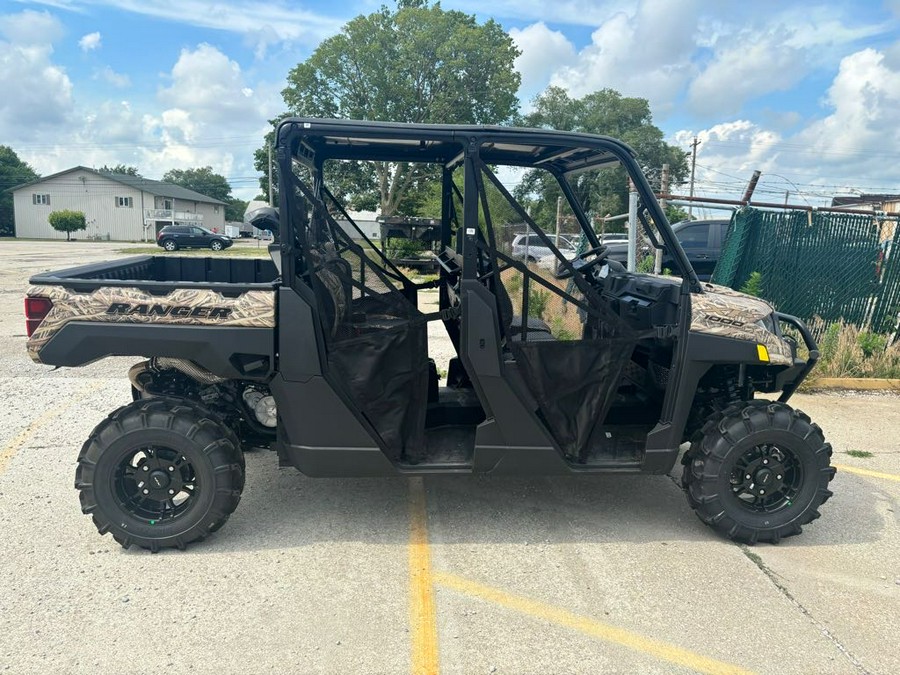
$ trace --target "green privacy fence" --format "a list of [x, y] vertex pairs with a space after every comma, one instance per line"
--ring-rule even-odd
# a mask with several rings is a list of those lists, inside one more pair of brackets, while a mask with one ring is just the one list
[[894, 219], [885, 220], [861, 215], [796, 211], [783, 212], [744, 208], [733, 215], [721, 256], [712, 278], [712, 282], [740, 290], [754, 271], [762, 274], [763, 296], [779, 310], [808, 320], [818, 316], [826, 322], [840, 321], [879, 332], [889, 332], [895, 328], [900, 307], [900, 228]]

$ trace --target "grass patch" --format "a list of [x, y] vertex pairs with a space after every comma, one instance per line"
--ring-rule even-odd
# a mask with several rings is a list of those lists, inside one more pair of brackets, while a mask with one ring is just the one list
[[874, 456], [871, 452], [859, 450], [855, 450], [851, 449], [846, 451], [846, 454], [852, 457], [861, 458], [870, 458]]
[[[809, 389], [815, 388], [815, 381], [819, 378], [884, 378], [893, 379], [900, 378], [900, 341], [889, 335], [863, 330], [841, 322], [827, 324], [820, 319], [816, 318], [809, 322], [814, 334], [821, 335], [819, 342], [821, 357], [804, 388]], [[800, 356], [806, 359], [806, 349], [800, 348]]]
[[118, 252], [130, 255], [166, 255], [178, 257], [186, 256], [191, 257], [237, 257], [268, 258], [269, 254], [266, 246], [254, 247], [234, 246], [224, 250], [216, 252], [206, 249], [184, 249], [173, 252], [167, 252], [156, 246], [136, 246], [121, 248]]

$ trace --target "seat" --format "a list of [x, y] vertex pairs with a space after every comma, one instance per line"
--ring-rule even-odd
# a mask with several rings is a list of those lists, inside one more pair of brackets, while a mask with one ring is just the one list
[[352, 269], [349, 263], [336, 254], [333, 248], [319, 251], [310, 251], [310, 257], [314, 264], [315, 275], [324, 292], [319, 294], [323, 312], [323, 323], [330, 332], [332, 337], [338, 337], [342, 327], [350, 324], [352, 293]]
[[[521, 316], [515, 315], [511, 299], [501, 280], [498, 278], [495, 285], [496, 289], [495, 293], [504, 334], [510, 340], [519, 341], [523, 340], [523, 324]], [[549, 325], [539, 318], [529, 316], [525, 324], [527, 331], [525, 338], [529, 341], [540, 341], [555, 340], [551, 332]]]

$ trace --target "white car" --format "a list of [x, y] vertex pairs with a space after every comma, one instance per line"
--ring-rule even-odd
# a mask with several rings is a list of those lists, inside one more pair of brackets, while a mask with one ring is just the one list
[[[546, 246], [539, 236], [535, 234], [518, 234], [512, 242], [512, 257], [516, 258], [525, 259], [529, 262], [536, 262], [547, 256], [553, 257], [553, 251]], [[548, 236], [566, 259], [573, 259], [577, 254], [577, 245], [564, 236], [560, 236], [557, 243], [555, 234]]]

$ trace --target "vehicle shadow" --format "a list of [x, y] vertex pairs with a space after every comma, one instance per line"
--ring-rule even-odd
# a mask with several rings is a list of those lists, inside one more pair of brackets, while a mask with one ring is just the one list
[[[528, 478], [441, 475], [425, 477], [428, 526], [432, 542], [444, 545], [512, 543], [716, 542], [724, 540], [696, 518], [672, 476], [617, 475]], [[409, 479], [404, 477], [371, 479], [311, 479], [291, 469], [279, 469], [273, 452], [248, 453], [248, 477], [243, 499], [225, 528], [206, 543], [190, 547], [196, 552], [252, 551], [301, 547], [324, 542], [354, 542], [378, 545], [406, 545], [410, 533]], [[836, 494], [823, 508], [823, 518], [804, 528], [803, 535], [785, 541], [781, 546], [815, 546], [875, 542], [885, 525], [875, 506], [881, 497], [857, 476], [849, 476], [839, 482]], [[843, 517], [851, 509], [853, 518]]]

